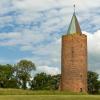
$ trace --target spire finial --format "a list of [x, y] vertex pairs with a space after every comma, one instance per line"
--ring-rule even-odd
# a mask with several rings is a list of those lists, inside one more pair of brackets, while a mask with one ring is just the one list
[[73, 5], [74, 9], [74, 15], [75, 13], [75, 6], [76, 8], [75, 4]]

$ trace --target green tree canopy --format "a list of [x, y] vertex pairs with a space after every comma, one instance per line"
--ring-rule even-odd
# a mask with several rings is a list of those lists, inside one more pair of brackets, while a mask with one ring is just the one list
[[18, 62], [15, 68], [16, 68], [16, 75], [21, 84], [21, 87], [24, 89], [28, 88], [27, 87], [27, 83], [30, 79], [31, 75], [31, 72], [36, 69], [35, 64], [31, 61], [26, 60], [22, 60]]
[[45, 73], [38, 73], [40, 74], [36, 74], [36, 75], [32, 81], [31, 84], [31, 88], [35, 90], [54, 90], [58, 89], [60, 80], [60, 75], [55, 75], [51, 76], [53, 75], [49, 75]]
[[88, 71], [88, 92], [93, 94], [94, 93], [98, 93], [100, 89], [100, 81], [98, 80], [99, 76], [96, 72]]
[[9, 84], [7, 84], [9, 80], [10, 81], [11, 80], [13, 76], [14, 70], [12, 66], [13, 65], [7, 64], [5, 65], [0, 65], [0, 87], [4, 88], [9, 87]]

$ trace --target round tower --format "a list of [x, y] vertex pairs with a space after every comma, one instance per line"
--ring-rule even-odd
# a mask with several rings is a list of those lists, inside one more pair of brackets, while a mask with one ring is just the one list
[[87, 92], [87, 36], [83, 34], [82, 33], [77, 19], [75, 13], [74, 13], [68, 30], [67, 35], [62, 36], [62, 47], [61, 64], [61, 85], [60, 87], [62, 91], [66, 91], [79, 92]]

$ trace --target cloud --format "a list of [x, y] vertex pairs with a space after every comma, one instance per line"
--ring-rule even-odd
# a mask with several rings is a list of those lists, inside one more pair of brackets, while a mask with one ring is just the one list
[[16, 32], [17, 33], [12, 33], [14, 32], [10, 33], [1, 33], [0, 35], [0, 39], [19, 39], [20, 38], [20, 34]]
[[100, 67], [100, 30], [97, 31], [93, 33], [92, 34], [87, 32], [82, 32], [85, 33], [87, 35], [88, 43], [88, 64], [89, 70], [95, 71], [99, 73], [100, 75], [100, 69], [99, 71]]
[[[34, 9], [32, 10], [36, 11], [43, 10], [52, 8], [56, 6], [56, 7], [60, 5], [61, 6], [65, 5], [66, 0], [61, 0], [63, 1], [59, 0], [13, 0], [13, 2], [12, 2], [15, 7], [19, 9], [23, 9], [27, 11], [30, 10]], [[69, 4], [67, 3], [66, 3], [67, 5]]]
[[12, 2], [15, 7], [21, 9], [27, 9], [25, 10], [34, 8], [34, 10], [42, 10], [55, 7], [56, 5], [56, 7], [61, 6], [72, 6], [74, 3], [82, 9], [82, 8], [86, 10], [87, 8], [87, 10], [92, 7], [98, 7], [99, 5], [99, 0], [96, 0], [91, 2], [91, 0], [86, 1], [88, 0], [80, 0], [82, 1], [78, 0], [72, 0], [68, 1], [64, 0], [13, 0]]
[[26, 30], [23, 30], [19, 32], [4, 33], [1, 33], [0, 36], [0, 46], [15, 46], [19, 45], [26, 46], [31, 44], [34, 43], [34, 44], [40, 42], [38, 41], [42, 41], [45, 37], [41, 35], [43, 34], [33, 34], [32, 31], [28, 30], [24, 29]]
[[55, 67], [43, 66], [39, 66], [38, 68], [37, 66], [36, 73], [40, 73], [43, 72], [47, 74], [55, 75], [60, 74], [60, 69], [59, 69]]
[[84, 30], [83, 33], [85, 33], [87, 35], [88, 41], [88, 52], [91, 54], [95, 53], [93, 54], [95, 55], [99, 55], [100, 54], [99, 50], [100, 52], [100, 30], [97, 31], [93, 33], [84, 32]]

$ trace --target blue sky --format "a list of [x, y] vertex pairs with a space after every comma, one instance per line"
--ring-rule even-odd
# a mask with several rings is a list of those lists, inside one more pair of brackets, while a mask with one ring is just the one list
[[87, 34], [88, 38], [88, 63], [89, 69], [98, 72], [100, 75], [100, 22], [100, 10], [99, 12], [100, 7], [99, 0], [0, 0], [0, 63], [2, 64], [9, 63], [13, 64], [16, 63], [22, 59], [26, 59], [31, 60], [36, 64], [38, 72], [44, 71], [52, 74], [56, 74], [60, 72], [60, 66], [61, 60], [60, 62], [61, 52], [61, 36], [65, 34], [66, 34], [73, 12], [73, 4], [76, 4], [76, 13], [82, 30], [84, 34]]

